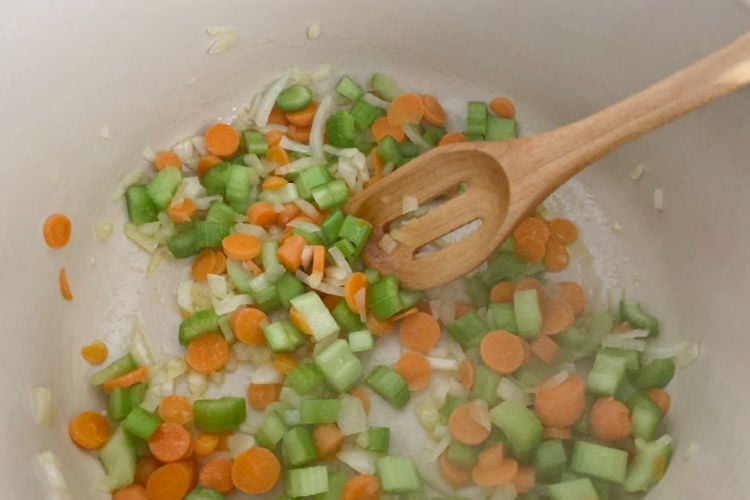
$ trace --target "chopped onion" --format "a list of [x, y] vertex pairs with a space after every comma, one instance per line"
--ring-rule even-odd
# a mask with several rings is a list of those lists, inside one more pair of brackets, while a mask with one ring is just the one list
[[356, 168], [344, 157], [339, 157], [337, 165], [337, 177], [341, 178], [346, 184], [351, 190], [356, 186], [357, 182], [357, 176], [358, 172]]
[[284, 89], [286, 87], [289, 80], [289, 74], [284, 74], [274, 82], [268, 88], [261, 98], [257, 106], [256, 112], [254, 116], [254, 121], [258, 127], [264, 127], [268, 124], [268, 120], [272, 109], [279, 95]]
[[278, 400], [289, 405], [293, 407], [297, 408], [301, 405], [302, 397], [295, 391], [288, 386], [283, 386]]
[[208, 388], [208, 381], [206, 375], [193, 371], [191, 371], [188, 376], [188, 388], [191, 394], [195, 396], [201, 396], [205, 393]]
[[655, 209], [659, 211], [663, 211], [664, 207], [664, 190], [660, 188], [655, 188], [653, 194], [653, 205]]
[[609, 309], [612, 313], [619, 314], [620, 303], [625, 296], [623, 287], [618, 286], [613, 288], [607, 291], [608, 299], [608, 305]]
[[382, 174], [384, 175], [388, 175], [394, 171], [395, 165], [393, 162], [387, 162], [383, 167]]
[[249, 305], [253, 303], [253, 300], [249, 294], [238, 294], [236, 295], [230, 295], [222, 299], [215, 298], [212, 302], [216, 313], [218, 315], [228, 314], [233, 312], [238, 308], [245, 305]]
[[265, 346], [254, 346], [237, 342], [233, 346], [234, 351], [240, 361], [250, 362], [255, 365], [260, 365], [269, 361], [272, 359], [272, 352]]
[[41, 386], [34, 386], [31, 393], [34, 410], [34, 418], [37, 423], [46, 427], [50, 427], [52, 420], [53, 409], [52, 402], [52, 394], [48, 387]]
[[646, 341], [641, 339], [626, 338], [621, 336], [623, 334], [609, 334], [602, 340], [601, 345], [605, 347], [628, 349], [632, 349], [641, 352], [646, 348]]
[[310, 157], [303, 157], [292, 162], [282, 167], [276, 168], [276, 173], [283, 175], [292, 173], [296, 173], [306, 169], [320, 164], [320, 160], [316, 158]]
[[430, 463], [435, 462], [438, 458], [448, 447], [452, 441], [451, 434], [447, 432], [444, 432], [436, 443], [430, 440], [426, 440], [424, 448], [423, 459], [424, 457], [425, 462]]
[[213, 274], [207, 274], [207, 280], [211, 294], [215, 297], [220, 299], [226, 297], [228, 293], [228, 290], [226, 278], [224, 276]]
[[[154, 227], [158, 232], [159, 222], [146, 223], [138, 226], [129, 222], [125, 224], [124, 231], [125, 235], [132, 241], [144, 249], [147, 253], [152, 254], [159, 245], [158, 239], [154, 236], [150, 236], [144, 233]], [[144, 226], [150, 226], [145, 229]]]
[[108, 124], [105, 124], [100, 127], [98, 134], [100, 138], [105, 139], [111, 139], [111, 132], [109, 127]]
[[497, 391], [497, 394], [500, 399], [506, 401], [514, 401], [519, 402], [527, 406], [531, 405], [533, 403], [532, 399], [522, 388], [509, 378], [504, 377], [500, 380]]
[[356, 292], [354, 297], [356, 305], [360, 312], [359, 311], [360, 320], [364, 323], [366, 323], [367, 316], [366, 309], [366, 288], [361, 288]]
[[552, 376], [545, 381], [541, 384], [540, 389], [550, 389], [558, 386], [567, 380], [569, 373], [565, 369], [556, 374]]
[[94, 229], [96, 237], [101, 241], [105, 240], [111, 235], [113, 227], [112, 223], [108, 222], [100, 222], [96, 224]]
[[321, 227], [317, 225], [306, 221], [296, 220], [291, 220], [287, 225], [293, 228], [297, 228], [310, 233], [322, 233]]
[[172, 151], [179, 157], [182, 162], [184, 162], [194, 156], [194, 150], [193, 146], [192, 139], [188, 138], [179, 142], [172, 147]]
[[298, 269], [295, 274], [296, 278], [309, 286], [314, 289], [327, 294], [332, 295], [343, 297], [345, 296], [345, 292], [343, 287], [333, 286], [326, 283], [322, 282], [313, 287], [310, 283], [310, 276]]
[[281, 148], [285, 150], [307, 155], [311, 155], [311, 148], [307, 145], [300, 142], [295, 141], [291, 140], [286, 136], [282, 136], [279, 144]]
[[243, 433], [233, 433], [227, 439], [227, 446], [228, 444], [230, 458], [234, 459], [244, 452], [256, 446], [256, 439], [251, 435]]
[[361, 474], [374, 474], [375, 470], [375, 462], [378, 456], [371, 452], [360, 449], [348, 444], [344, 444], [336, 456], [342, 462]]
[[656, 359], [673, 358], [677, 367], [683, 368], [698, 359], [700, 352], [700, 347], [698, 342], [692, 341], [681, 341], [676, 344], [668, 346], [657, 346], [649, 345], [644, 352], [644, 362], [648, 363]]
[[252, 375], [252, 384], [278, 384], [283, 382], [284, 378], [282, 374], [276, 370], [272, 363], [266, 363], [256, 367]]
[[60, 463], [56, 455], [52, 451], [46, 450], [36, 455], [36, 463], [41, 477], [47, 487], [48, 498], [53, 499], [67, 500], [73, 498], [68, 489], [67, 483], [61, 469]]
[[432, 369], [438, 371], [458, 371], [458, 361], [451, 359], [442, 358], [427, 356], [427, 359]]
[[374, 95], [370, 93], [366, 93], [362, 96], [362, 100], [373, 106], [381, 108], [386, 109], [390, 106], [389, 102], [381, 99]]
[[470, 408], [470, 414], [473, 420], [478, 424], [487, 430], [491, 430], [491, 423], [489, 415], [488, 403], [484, 400], [479, 399], [472, 401]]
[[[308, 268], [311, 263], [313, 255], [313, 245], [304, 245], [301, 255], [301, 266], [304, 268]], [[316, 284], [320, 282], [319, 279]]]
[[182, 310], [190, 313], [194, 311], [193, 306], [192, 294], [193, 282], [191, 279], [186, 279], [179, 282], [177, 289], [177, 301], [178, 305]]
[[334, 281], [343, 283], [347, 279], [347, 274], [344, 270], [337, 266], [329, 266], [325, 268], [325, 272], [326, 280]]
[[146, 146], [142, 151], [142, 155], [145, 160], [152, 163], [156, 159], [157, 153], [155, 149], [151, 146]]
[[496, 487], [493, 492], [489, 498], [489, 500], [512, 500], [516, 499], [518, 495], [515, 486], [512, 484], [501, 484]]
[[209, 153], [205, 145], [205, 141], [203, 136], [195, 136], [191, 138], [191, 142], [194, 148], [198, 153], [201, 157]]
[[435, 428], [439, 423], [441, 418], [440, 414], [430, 398], [424, 398], [418, 401], [413, 410], [416, 417], [420, 424], [427, 432], [432, 433]]
[[327, 79], [331, 76], [332, 68], [330, 64], [320, 64], [309, 70], [307, 70], [297, 67], [292, 67], [290, 74], [292, 81], [305, 85], [310, 85]]
[[208, 378], [211, 383], [217, 386], [221, 386], [223, 384], [225, 377], [225, 373], [222, 369], [222, 371], [218, 371], [212, 372], [208, 374]]
[[226, 372], [232, 372], [236, 371], [239, 365], [239, 360], [234, 352], [231, 352], [228, 360], [224, 368]]
[[315, 114], [311, 128], [309, 143], [311, 150], [312, 156], [318, 159], [324, 159], [323, 142], [325, 125], [328, 119], [333, 112], [335, 106], [332, 95], [329, 94], [324, 97], [320, 103], [318, 108]]
[[144, 333], [141, 329], [137, 321], [136, 321], [133, 329], [132, 338], [129, 350], [134, 359], [139, 366], [151, 366], [154, 362], [154, 358]]
[[309, 25], [308, 26], [306, 32], [306, 33], [308, 40], [313, 40], [317, 39], [320, 35], [321, 30], [320, 25], [319, 23], [313, 23]]
[[384, 251], [388, 255], [392, 254], [396, 249], [398, 245], [397, 241], [392, 238], [387, 232], [378, 242], [378, 247]]
[[403, 131], [409, 140], [419, 147], [422, 152], [426, 151], [434, 147], [423, 139], [423, 137], [419, 133], [415, 125], [407, 124], [402, 126]]
[[317, 219], [320, 215], [320, 214], [313, 204], [305, 200], [301, 199], [297, 199], [293, 201], [301, 211], [306, 215], [313, 219]]
[[368, 418], [361, 401], [357, 398], [349, 395], [344, 395], [341, 399], [341, 403], [339, 413], [337, 419], [337, 424], [343, 436], [349, 436], [363, 432], [368, 429]]
[[342, 253], [340, 249], [334, 246], [329, 249], [328, 252], [337, 267], [343, 270], [347, 276], [353, 273], [353, 271], [349, 263]]
[[249, 224], [239, 222], [234, 225], [234, 230], [236, 233], [247, 234], [254, 236], [262, 240], [267, 240], [269, 237], [269, 233], [262, 227], [257, 225]]
[[207, 196], [198, 198], [193, 200], [197, 210], [205, 210], [209, 208], [211, 204], [215, 201], [220, 201], [224, 198], [220, 195], [215, 195], [211, 196]]

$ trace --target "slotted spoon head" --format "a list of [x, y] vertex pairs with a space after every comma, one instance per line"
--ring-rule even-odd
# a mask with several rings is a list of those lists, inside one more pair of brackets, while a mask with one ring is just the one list
[[[363, 253], [364, 262], [384, 274], [395, 273], [404, 287], [414, 289], [425, 289], [443, 284], [466, 274], [479, 266], [504, 240], [503, 228], [509, 200], [509, 185], [507, 176], [494, 157], [497, 153], [478, 150], [476, 144], [455, 144], [430, 151], [416, 158], [356, 196], [345, 206], [345, 211], [363, 218], [372, 223], [373, 233]], [[424, 214], [413, 219], [397, 229], [390, 230], [391, 223], [403, 216], [404, 197], [415, 197], [421, 207], [453, 190], [462, 182], [467, 186], [465, 190], [441, 204], [437, 204]], [[452, 232], [475, 221], [481, 221], [477, 229], [456, 242], [429, 253], [419, 252], [423, 247]], [[396, 241], [396, 248], [389, 253], [383, 250], [381, 241], [387, 233]]]

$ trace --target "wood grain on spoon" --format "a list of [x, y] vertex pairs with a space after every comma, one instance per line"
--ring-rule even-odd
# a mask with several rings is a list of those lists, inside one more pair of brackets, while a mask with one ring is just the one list
[[[510, 234], [515, 225], [538, 206], [551, 193], [573, 175], [614, 149], [689, 112], [750, 83], [750, 32], [723, 48], [646, 89], [588, 117], [558, 129], [535, 136], [496, 142], [474, 142], [445, 145], [426, 152], [356, 196], [347, 204], [346, 211], [367, 219], [374, 225], [373, 233], [363, 254], [365, 262], [382, 273], [395, 273], [406, 288], [425, 289], [440, 285], [467, 274], [486, 260]], [[402, 216], [403, 197], [415, 196], [421, 205], [433, 200], [461, 182], [468, 184], [465, 191], [399, 228], [396, 248], [389, 254], [378, 246], [391, 222]], [[456, 243], [428, 254], [416, 256], [418, 249], [475, 220], [481, 220], [481, 227]]]

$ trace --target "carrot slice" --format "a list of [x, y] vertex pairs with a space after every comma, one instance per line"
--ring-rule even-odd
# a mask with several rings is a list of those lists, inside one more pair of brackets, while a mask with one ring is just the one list
[[342, 432], [336, 424], [329, 423], [316, 425], [313, 431], [313, 439], [314, 445], [319, 457], [324, 460], [332, 458], [340, 451], [343, 438]]
[[169, 395], [163, 398], [158, 408], [158, 415], [163, 421], [182, 425], [186, 425], [193, 421], [193, 414], [192, 405], [188, 399], [182, 396], [173, 395]]
[[282, 388], [281, 384], [254, 384], [252, 383], [248, 385], [246, 393], [247, 400], [251, 407], [257, 410], [262, 410], [269, 406], [272, 403], [278, 400]]
[[196, 436], [194, 443], [194, 451], [195, 455], [200, 457], [207, 456], [211, 454], [218, 449], [219, 443], [221, 438], [218, 434], [208, 433], [201, 433]]
[[316, 102], [312, 101], [309, 105], [301, 110], [293, 112], [289, 112], [285, 114], [286, 120], [292, 125], [296, 127], [311, 127], [316, 111], [317, 113], [318, 105]]
[[223, 274], [226, 270], [226, 258], [223, 252], [213, 249], [207, 249], [202, 250], [195, 258], [191, 266], [191, 275], [194, 281], [202, 282], [207, 280], [208, 274]]
[[106, 418], [98, 413], [91, 411], [85, 411], [75, 416], [70, 422], [68, 426], [68, 432], [71, 439], [76, 445], [85, 450], [92, 450], [100, 448], [109, 440], [111, 433], [110, 425]]
[[291, 234], [280, 246], [277, 251], [277, 257], [280, 262], [286, 269], [292, 273], [296, 272], [300, 267], [302, 260], [302, 252], [307, 243], [305, 239], [301, 235], [295, 234]]
[[480, 355], [483, 361], [487, 366], [500, 373], [507, 374], [514, 372], [523, 364], [525, 357], [525, 352], [524, 341], [518, 336], [502, 330], [496, 330], [490, 332], [483, 337], [480, 346]]
[[367, 328], [374, 336], [378, 337], [386, 335], [390, 333], [393, 329], [393, 323], [390, 319], [382, 320], [377, 319], [372, 313], [371, 311], [367, 311], [366, 320], [366, 324]]
[[512, 482], [515, 488], [517, 493], [522, 494], [531, 490], [536, 486], [536, 476], [534, 467], [526, 466], [524, 467], [518, 467], [517, 473]]
[[152, 456], [148, 455], [137, 460], [134, 482], [145, 487], [151, 474], [163, 464]]
[[360, 272], [354, 272], [346, 280], [344, 286], [346, 304], [354, 313], [359, 314], [365, 305], [363, 300], [358, 300], [359, 294], [364, 294], [368, 286], [368, 281], [364, 273]]
[[374, 121], [371, 127], [371, 133], [375, 142], [380, 142], [384, 137], [389, 136], [393, 137], [399, 143], [403, 142], [405, 138], [405, 134], [402, 128], [399, 126], [392, 125], [386, 117], [380, 117]]
[[547, 364], [552, 364], [560, 352], [560, 347], [546, 335], [539, 335], [530, 342], [530, 352]]
[[369, 474], [359, 474], [347, 480], [341, 492], [340, 500], [379, 500], [381, 497], [381, 486], [377, 477]]
[[267, 143], [269, 147], [273, 147], [278, 146], [285, 133], [280, 130], [272, 129], [264, 134], [264, 139], [266, 143]]
[[544, 425], [550, 427], [568, 427], [574, 424], [582, 415], [585, 408], [585, 382], [578, 374], [569, 374], [566, 380], [554, 387], [548, 387], [543, 383], [535, 389], [534, 412]]
[[[278, 166], [283, 166], [289, 164], [290, 160], [288, 154], [284, 149], [279, 146], [273, 146], [269, 147], [266, 153], [266, 160], [276, 164]], [[269, 187], [264, 189], [270, 189]]]
[[209, 154], [200, 158], [197, 165], [197, 172], [200, 177], [202, 177], [214, 166], [218, 164], [222, 161], [218, 156]]
[[277, 214], [272, 204], [262, 201], [251, 204], [246, 213], [249, 223], [267, 228], [276, 223], [277, 219]]
[[263, 327], [269, 324], [269, 317], [262, 311], [252, 307], [245, 307], [236, 310], [230, 317], [230, 327], [237, 340], [243, 343], [251, 345], [260, 345], [265, 343], [265, 337], [263, 331]]
[[291, 125], [287, 130], [286, 134], [289, 139], [299, 142], [304, 143], [308, 143], [310, 138], [311, 131], [311, 127], [298, 127]]
[[575, 315], [579, 315], [584, 310], [586, 303], [584, 292], [581, 286], [574, 282], [564, 281], [559, 283], [558, 284], [559, 296], [571, 305]]
[[238, 133], [230, 125], [222, 123], [217, 123], [209, 128], [205, 133], [204, 138], [206, 149], [211, 153], [219, 157], [225, 157], [230, 156], [236, 152], [239, 147], [240, 142]]
[[569, 254], [565, 245], [555, 241], [550, 241], [547, 246], [543, 259], [543, 261], [548, 271], [553, 272], [558, 272], [567, 268], [569, 261]]
[[457, 303], [455, 306], [455, 319], [459, 319], [465, 315], [476, 310], [472, 305], [463, 303]]
[[130, 372], [106, 382], [104, 382], [103, 387], [107, 392], [110, 392], [116, 388], [126, 388], [141, 382], [144, 382], [148, 377], [148, 369], [145, 367], [138, 367]]
[[51, 248], [60, 248], [65, 246], [68, 242], [70, 238], [72, 226], [70, 219], [63, 214], [57, 213], [53, 213], [47, 217], [43, 224], [43, 237], [47, 245]]
[[298, 363], [296, 359], [292, 354], [288, 353], [281, 353], [274, 356], [273, 361], [273, 366], [278, 372], [283, 374], [287, 374], [296, 367]]
[[543, 239], [539, 237], [531, 235], [514, 238], [513, 243], [513, 251], [517, 256], [526, 262], [532, 263], [541, 261], [545, 256], [545, 243]]
[[269, 115], [268, 122], [269, 125], [287, 125], [287, 120], [284, 112], [276, 106], [274, 105]]
[[229, 359], [230, 352], [230, 348], [222, 334], [215, 333], [201, 336], [191, 341], [186, 348], [185, 357], [187, 363], [194, 371], [205, 374], [219, 371], [224, 368]]
[[146, 487], [148, 499], [171, 500], [182, 500], [189, 492], [195, 483], [196, 475], [196, 466], [194, 462], [188, 461], [181, 461], [163, 465], [153, 472], [149, 478]]
[[671, 398], [669, 394], [663, 389], [655, 387], [648, 390], [646, 394], [660, 409], [663, 415], [667, 414], [670, 408], [671, 404]]
[[253, 494], [259, 494], [264, 493], [272, 489], [279, 479], [281, 471], [281, 465], [278, 459], [271, 451], [264, 448], [255, 447], [245, 451], [236, 457], [232, 465], [231, 476], [234, 486], [238, 489], [246, 493]]
[[166, 150], [158, 153], [154, 159], [153, 163], [157, 170], [162, 170], [169, 166], [173, 166], [182, 171], [182, 161], [180, 157], [172, 151]]
[[282, 226], [286, 226], [287, 224], [301, 213], [301, 211], [297, 205], [293, 203], [288, 203], [283, 205], [283, 210], [277, 214], [277, 221], [278, 225]]
[[452, 132], [444, 135], [439, 141], [438, 145], [443, 145], [450, 144], [467, 142], [468, 140], [464, 134], [460, 132]]
[[81, 348], [81, 357], [88, 363], [92, 365], [98, 365], [104, 362], [108, 356], [108, 348], [106, 344], [100, 341], [95, 341]]
[[437, 344], [440, 338], [440, 326], [438, 321], [429, 314], [421, 312], [416, 312], [403, 319], [400, 325], [399, 332], [401, 343], [408, 349], [419, 352], [426, 353], [433, 349]]
[[424, 355], [418, 352], [409, 351], [402, 354], [393, 367], [395, 371], [401, 375], [407, 383], [409, 390], [413, 392], [419, 391], [427, 387], [429, 384], [432, 372], [432, 368], [427, 359]]
[[512, 303], [513, 299], [513, 295], [516, 289], [515, 283], [508, 281], [495, 284], [490, 291], [490, 298], [493, 303]]
[[573, 243], [578, 238], [578, 231], [574, 223], [567, 219], [558, 218], [550, 221], [548, 224], [550, 232], [550, 239], [566, 245]]
[[192, 220], [197, 210], [195, 204], [191, 199], [185, 198], [180, 203], [172, 204], [168, 207], [168, 216], [173, 222], [180, 223], [186, 223]]
[[512, 459], [507, 459], [496, 467], [488, 469], [475, 467], [472, 471], [472, 478], [475, 483], [480, 486], [497, 486], [503, 484], [507, 484], [512, 482], [518, 471], [518, 464], [516, 460]]
[[222, 248], [227, 257], [234, 260], [245, 261], [251, 260], [260, 255], [261, 249], [261, 242], [257, 237], [250, 234], [238, 233], [233, 233], [222, 239]]
[[404, 125], [411, 124], [416, 125], [422, 120], [425, 110], [423, 99], [419, 95], [412, 93], [406, 93], [395, 97], [388, 108], [386, 117], [390, 125], [400, 127]]
[[459, 488], [467, 483], [471, 477], [470, 472], [459, 467], [449, 460], [445, 451], [438, 458], [437, 463], [438, 467], [438, 471], [442, 479], [451, 486], [455, 488]]
[[515, 108], [511, 100], [506, 97], [495, 97], [490, 101], [489, 106], [490, 110], [499, 117], [507, 119], [513, 119], [516, 113]]
[[424, 108], [424, 120], [430, 124], [437, 127], [444, 125], [446, 118], [446, 113], [439, 101], [432, 95], [428, 94], [423, 94], [421, 97]]
[[542, 239], [544, 244], [546, 245], [550, 237], [550, 231], [546, 222], [539, 217], [531, 216], [532, 217], [527, 217], [518, 224], [512, 233], [514, 239], [532, 236]]
[[119, 489], [112, 493], [112, 500], [148, 500], [146, 488], [140, 484], [135, 483]]
[[181, 425], [169, 422], [163, 422], [152, 435], [148, 442], [148, 447], [154, 457], [158, 460], [165, 463], [175, 462], [186, 459], [194, 448], [192, 443], [193, 439], [190, 433]]
[[199, 476], [199, 483], [204, 486], [211, 488], [225, 495], [233, 490], [234, 486], [232, 479], [232, 469], [233, 465], [231, 459], [224, 457], [215, 457], [208, 461], [203, 467]]
[[611, 397], [597, 399], [591, 407], [589, 415], [589, 428], [592, 436], [598, 439], [606, 442], [617, 441], [627, 438], [632, 433], [632, 427], [629, 410], [627, 406]]
[[472, 362], [468, 359], [463, 359], [459, 364], [457, 372], [457, 379], [464, 389], [468, 391], [472, 389], [475, 379], [475, 368]]
[[457, 406], [450, 415], [448, 425], [449, 431], [455, 440], [468, 445], [477, 445], [483, 442], [489, 437], [491, 425], [489, 418], [489, 412], [486, 401], [481, 400], [477, 400], [464, 403]]
[[572, 306], [566, 301], [562, 299], [546, 299], [541, 301], [541, 309], [543, 321], [541, 329], [541, 333], [545, 335], [555, 335], [567, 329], [572, 325], [575, 318], [575, 314]]

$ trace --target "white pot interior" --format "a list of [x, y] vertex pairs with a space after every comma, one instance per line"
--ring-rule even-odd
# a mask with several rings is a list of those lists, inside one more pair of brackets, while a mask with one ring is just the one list
[[[124, 348], [135, 315], [154, 345], [174, 348], [179, 315], [172, 302], [178, 274], [159, 269], [150, 279], [143, 278], [148, 258], [123, 236], [124, 202], [110, 196], [126, 173], [147, 166], [140, 153], [145, 146], [165, 147], [221, 117], [230, 117], [273, 77], [289, 67], [330, 63], [336, 72], [363, 76], [379, 69], [394, 76], [407, 88], [427, 89], [445, 101], [457, 124], [466, 101], [508, 94], [515, 100], [523, 134], [538, 132], [578, 119], [664, 76], [738, 36], [750, 23], [750, 7], [738, 1], [664, 0], [617, 3], [584, 1], [490, 2], [239, 1], [206, 2], [186, 0], [112, 2], [39, 0], [2, 8], [0, 104], [5, 182], [2, 188], [2, 307], [6, 322], [2, 360], [0, 427], [6, 429], [6, 445], [0, 453], [0, 482], [9, 498], [44, 498], [33, 464], [36, 453], [48, 449], [57, 453], [74, 498], [99, 498], [92, 488], [99, 466], [70, 443], [65, 431], [68, 419], [97, 397], [86, 381], [88, 371], [77, 352], [95, 337], [108, 341], [114, 355]], [[650, 305], [663, 318], [665, 342], [681, 338], [701, 340], [701, 358], [678, 374], [672, 386], [673, 408], [667, 423], [676, 442], [676, 452], [667, 476], [648, 498], [745, 498], [750, 492], [750, 435], [743, 431], [750, 408], [743, 382], [748, 373], [745, 299], [750, 296], [749, 184], [750, 92], [747, 88], [618, 151], [578, 177], [555, 196], [551, 206], [580, 222], [595, 276], [607, 287], [619, 286]], [[74, 223], [72, 244], [60, 251], [47, 250], [38, 231], [46, 215], [58, 210], [67, 213]], [[51, 429], [34, 424], [29, 390], [36, 384], [52, 389], [56, 411]], [[226, 53], [208, 56], [206, 25], [224, 24], [238, 31], [239, 43]], [[60, 300], [56, 280], [59, 267], [67, 266], [75, 301]], [[102, 243], [94, 235], [93, 226], [102, 220], [114, 223], [114, 236]], [[664, 189], [665, 209], [656, 212], [652, 200], [655, 188]], [[313, 42], [306, 38], [306, 26], [318, 21], [323, 34]], [[646, 174], [636, 182], [628, 178], [633, 166], [646, 164]], [[97, 136], [104, 123], [112, 131], [109, 141]], [[601, 286], [593, 279], [590, 289], [601, 296]], [[54, 186], [47, 178], [61, 176]]]

